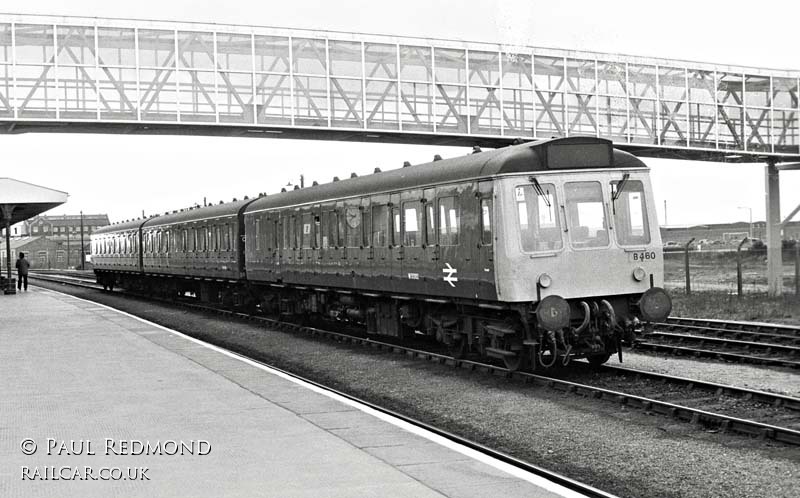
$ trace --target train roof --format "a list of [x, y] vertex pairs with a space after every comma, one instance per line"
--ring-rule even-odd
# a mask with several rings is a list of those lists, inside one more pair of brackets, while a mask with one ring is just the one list
[[285, 206], [299, 205], [408, 189], [508, 174], [544, 171], [558, 171], [593, 168], [647, 168], [641, 160], [631, 154], [613, 148], [611, 141], [592, 137], [569, 137], [528, 143], [405, 167], [375, 174], [352, 178], [262, 197], [253, 202], [244, 212], [248, 213]]
[[226, 203], [216, 204], [201, 207], [193, 208], [158, 216], [148, 219], [143, 228], [148, 228], [167, 225], [177, 223], [185, 223], [189, 222], [237, 215], [241, 209], [256, 199], [244, 199]]
[[131, 230], [137, 230], [150, 218], [145, 218], [143, 219], [139, 219], [116, 223], [104, 226], [97, 229], [93, 231], [93, 235], [102, 235], [100, 234], [115, 232]]
[[140, 219], [113, 224], [95, 230], [94, 234], [100, 235], [104, 233], [110, 233], [131, 230], [137, 230], [141, 227], [147, 226], [147, 228], [167, 225], [177, 223], [183, 223], [237, 215], [243, 207], [254, 201], [256, 199], [245, 199], [236, 201], [201, 207], [186, 209], [176, 212], [154, 216], [144, 219]]

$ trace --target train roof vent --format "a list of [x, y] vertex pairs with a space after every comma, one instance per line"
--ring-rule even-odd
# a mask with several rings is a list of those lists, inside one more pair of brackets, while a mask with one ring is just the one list
[[317, 181], [315, 179], [312, 183], [312, 188], [313, 186], [317, 186], [319, 185]]
[[472, 154], [474, 154], [481, 153], [482, 151], [481, 147], [476, 145], [472, 147]]
[[442, 160], [442, 159], [441, 155], [437, 154], [435, 155], [434, 156], [433, 161], [438, 161]]
[[354, 172], [352, 172], [350, 176], [350, 178], [356, 178], [359, 176]]
[[341, 181], [340, 180], [338, 176], [334, 176], [332, 181], [335, 182]]
[[300, 186], [299, 185], [295, 185], [293, 190], [299, 190], [300, 188]]
[[403, 164], [404, 169], [406, 167], [410, 167], [411, 165], [412, 164], [408, 161], [404, 161]]
[[237, 202], [237, 198], [233, 198], [232, 201], [233, 202]]
[[287, 191], [285, 187], [281, 189], [281, 193], [283, 193], [287, 192]]
[[381, 169], [379, 167], [375, 167], [374, 169], [374, 173], [381, 173]]
[[244, 196], [244, 200], [249, 200], [249, 197], [248, 196]]

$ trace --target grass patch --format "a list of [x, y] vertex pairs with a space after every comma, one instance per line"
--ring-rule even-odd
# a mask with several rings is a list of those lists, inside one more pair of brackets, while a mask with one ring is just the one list
[[765, 293], [747, 293], [740, 298], [734, 293], [722, 291], [693, 291], [691, 295], [687, 296], [682, 289], [674, 289], [669, 291], [673, 301], [673, 308], [672, 315], [677, 316], [729, 320], [775, 322], [795, 325], [800, 324], [800, 299], [793, 295], [786, 295], [779, 297], [770, 297]]

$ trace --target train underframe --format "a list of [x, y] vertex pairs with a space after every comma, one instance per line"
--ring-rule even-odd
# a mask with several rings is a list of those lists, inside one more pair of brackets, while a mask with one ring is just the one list
[[[401, 295], [389, 295], [359, 291], [224, 280], [98, 271], [98, 282], [108, 289], [118, 287], [170, 299], [187, 298], [291, 321], [300, 322], [320, 319], [361, 330], [366, 334], [403, 340], [424, 336], [444, 345], [453, 356], [460, 359], [470, 355], [501, 360], [509, 370], [541, 370], [564, 367], [573, 359], [585, 358], [593, 365], [604, 364], [615, 352], [622, 361], [622, 344], [633, 340], [634, 332], [643, 325], [637, 317], [637, 294], [566, 301], [553, 295], [537, 304], [461, 301]], [[562, 314], [556, 321], [551, 318], [558, 313]]]

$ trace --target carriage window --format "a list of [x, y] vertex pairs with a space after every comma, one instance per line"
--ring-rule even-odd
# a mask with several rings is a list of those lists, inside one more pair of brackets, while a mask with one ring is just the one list
[[565, 184], [566, 208], [569, 231], [572, 242], [575, 247], [604, 247], [608, 245], [609, 239], [601, 186], [600, 182], [571, 182]]
[[377, 247], [385, 247], [387, 244], [387, 237], [389, 230], [389, 208], [385, 205], [380, 205], [378, 206], [373, 206], [372, 213], [372, 228], [370, 242], [371, 245]]
[[422, 203], [418, 202], [408, 202], [403, 204], [404, 217], [403, 220], [403, 232], [404, 230], [403, 243], [406, 246], [415, 247], [421, 245], [421, 229], [424, 222], [423, 218], [424, 214]]
[[324, 218], [325, 232], [322, 238], [321, 248], [326, 249], [340, 246], [339, 245], [338, 234], [339, 225], [337, 211], [330, 211], [323, 213]]
[[314, 224], [313, 222], [314, 242], [314, 248], [320, 248], [322, 244], [321, 241], [322, 234], [321, 225], [321, 219], [319, 215], [313, 216]]
[[334, 243], [339, 247], [345, 246], [346, 224], [345, 216], [337, 212], [333, 213], [337, 221], [337, 235]]
[[307, 249], [312, 247], [312, 243], [313, 217], [311, 213], [306, 213], [301, 216], [301, 226], [302, 234], [300, 242], [302, 248]]
[[526, 252], [549, 251], [561, 249], [563, 245], [559, 220], [557, 213], [557, 200], [554, 184], [538, 184], [538, 189], [531, 185], [517, 186], [514, 190], [522, 248]]
[[434, 203], [431, 199], [426, 205], [426, 244], [436, 244], [437, 239], [436, 236], [435, 209]]
[[392, 237], [391, 244], [394, 246], [399, 245], [401, 241], [401, 218], [400, 211], [399, 207], [394, 207], [391, 209], [392, 233]]
[[300, 227], [301, 233], [298, 247], [302, 247], [304, 249], [311, 249], [311, 244], [314, 239], [314, 232], [313, 234], [314, 226], [314, 218], [311, 213], [307, 213], [300, 216]]
[[258, 218], [256, 218], [255, 223], [255, 231], [256, 245], [255, 249], [260, 251], [261, 247], [261, 220]]
[[443, 197], [438, 200], [439, 208], [438, 226], [439, 228], [439, 244], [445, 246], [454, 245], [458, 245], [459, 223], [459, 214], [455, 197]]
[[[614, 213], [614, 224], [617, 241], [620, 245], [640, 245], [650, 243], [650, 232], [647, 217], [643, 183], [638, 180], [629, 180], [623, 185], [623, 189], [613, 203]], [[617, 192], [619, 182], [611, 182], [612, 192]]]
[[165, 232], [165, 252], [167, 252], [167, 254], [170, 250], [170, 233], [172, 233], [168, 230], [166, 231]]
[[493, 241], [492, 226], [492, 205], [493, 203], [491, 199], [481, 199], [481, 243], [484, 245], [492, 245]]

